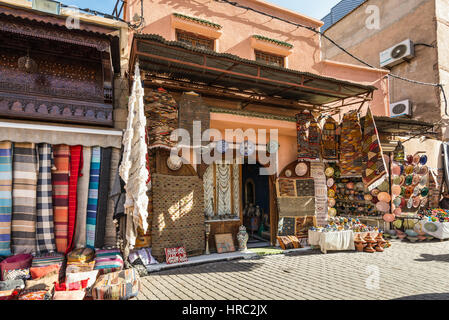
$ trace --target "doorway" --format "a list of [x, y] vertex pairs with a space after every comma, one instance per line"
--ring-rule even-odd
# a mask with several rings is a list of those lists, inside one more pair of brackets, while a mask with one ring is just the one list
[[263, 168], [259, 163], [253, 164], [249, 164], [245, 162], [242, 166], [242, 191], [243, 223], [247, 230], [249, 236], [248, 245], [249, 248], [270, 246], [271, 239], [270, 220], [270, 199], [269, 176], [260, 175], [260, 168]]

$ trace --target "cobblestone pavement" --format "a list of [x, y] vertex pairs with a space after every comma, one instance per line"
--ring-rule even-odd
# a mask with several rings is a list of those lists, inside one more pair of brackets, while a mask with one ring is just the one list
[[[353, 299], [357, 300], [372, 299], [449, 299], [449, 242], [434, 242], [414, 243], [393, 241], [393, 246], [382, 253], [332, 252], [326, 255], [316, 251], [309, 251], [287, 255], [268, 256], [249, 260], [238, 260], [199, 265], [157, 272], [143, 278], [139, 300], [257, 300], [340, 300]], [[376, 268], [380, 274], [376, 282]]]

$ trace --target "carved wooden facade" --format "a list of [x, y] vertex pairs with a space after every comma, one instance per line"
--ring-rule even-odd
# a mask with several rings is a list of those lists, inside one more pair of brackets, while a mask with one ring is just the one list
[[8, 118], [108, 126], [113, 126], [113, 80], [114, 76], [113, 57], [118, 58], [117, 40], [108, 35], [115, 30], [97, 26], [88, 28], [84, 26], [80, 30], [68, 29], [63, 23], [66, 19], [33, 12], [0, 6], [0, 117]]

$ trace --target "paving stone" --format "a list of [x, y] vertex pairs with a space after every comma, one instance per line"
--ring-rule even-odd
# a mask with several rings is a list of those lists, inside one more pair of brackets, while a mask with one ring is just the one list
[[[143, 289], [137, 298], [141, 300], [149, 299], [198, 300], [250, 300], [266, 299], [271, 300], [327, 300], [400, 299], [445, 300], [449, 299], [449, 282], [439, 280], [441, 275], [449, 274], [449, 242], [433, 242], [413, 243], [394, 241], [393, 246], [382, 253], [331, 252], [326, 255], [317, 250], [297, 254], [265, 256], [259, 259], [225, 261], [161, 271], [142, 278]], [[367, 286], [367, 283], [373, 285], [377, 283], [378, 287]]]

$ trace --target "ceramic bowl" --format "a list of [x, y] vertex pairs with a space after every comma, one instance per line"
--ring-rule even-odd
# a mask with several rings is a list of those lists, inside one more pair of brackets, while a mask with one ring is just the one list
[[411, 229], [407, 229], [405, 232], [408, 236], [413, 237], [417, 237], [418, 235], [418, 233]]
[[416, 243], [414, 242], [418, 241], [419, 238], [417, 237], [413, 237], [409, 236], [407, 237], [409, 241], [410, 240], [412, 243]]
[[389, 230], [386, 232], [390, 235], [397, 235], [397, 231], [392, 229], [390, 230]]

